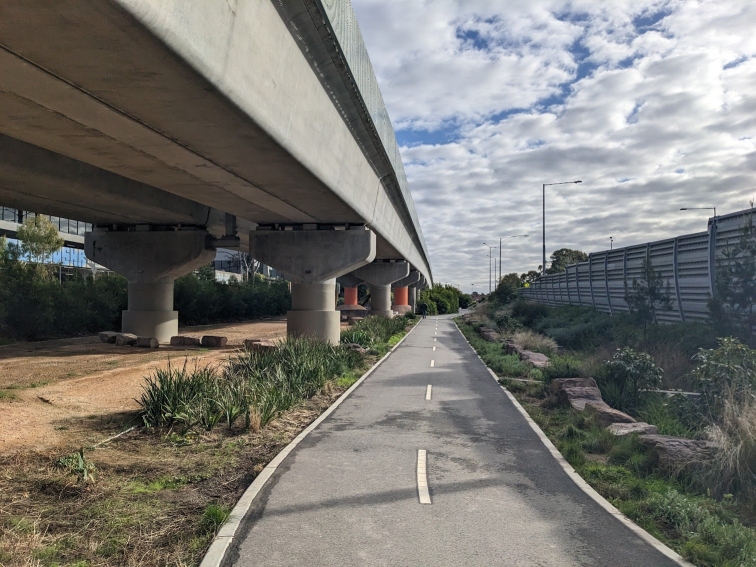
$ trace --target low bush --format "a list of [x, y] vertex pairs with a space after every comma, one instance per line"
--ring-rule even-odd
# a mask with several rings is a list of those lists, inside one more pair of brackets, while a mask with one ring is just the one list
[[627, 347], [622, 349], [618, 349], [611, 360], [606, 362], [605, 372], [597, 376], [597, 383], [606, 402], [614, 407], [623, 411], [630, 412], [637, 410], [640, 405], [640, 395], [642, 390], [659, 388], [662, 380], [663, 370], [655, 364], [654, 360], [647, 353], [641, 353]]
[[583, 361], [579, 358], [573, 355], [558, 355], [551, 357], [549, 365], [541, 370], [545, 380], [548, 382], [555, 379], [561, 378], [586, 377], [589, 375], [586, 371]]
[[547, 316], [549, 312], [549, 308], [545, 305], [529, 301], [523, 299], [519, 299], [512, 304], [512, 308], [511, 315], [523, 325], [527, 327], [533, 328], [537, 322]]

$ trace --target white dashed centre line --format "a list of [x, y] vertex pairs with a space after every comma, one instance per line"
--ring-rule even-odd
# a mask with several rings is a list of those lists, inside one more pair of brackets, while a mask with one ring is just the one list
[[432, 392], [432, 385], [428, 385], [426, 391], [426, 400], [431, 400]]
[[435, 365], [435, 360], [431, 360], [430, 365], [432, 367], [436, 366]]
[[427, 451], [422, 449], [418, 450], [417, 465], [417, 480], [419, 500], [420, 504], [431, 504], [431, 501], [429, 493], [427, 478]]
[[436, 346], [433, 346], [433, 351], [436, 351]]

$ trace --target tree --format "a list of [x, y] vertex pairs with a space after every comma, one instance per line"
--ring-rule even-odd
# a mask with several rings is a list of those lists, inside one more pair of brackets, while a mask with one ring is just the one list
[[645, 341], [647, 325], [651, 323], [657, 323], [657, 311], [662, 310], [667, 310], [671, 309], [669, 281], [665, 283], [662, 273], [655, 271], [648, 259], [644, 258], [642, 265], [641, 275], [640, 279], [634, 278], [632, 284], [632, 292], [628, 290], [626, 281], [625, 285], [625, 300], [630, 311], [634, 316], [637, 322], [643, 324]]
[[41, 262], [47, 257], [60, 249], [64, 244], [64, 240], [59, 236], [58, 230], [49, 219], [47, 216], [38, 214], [33, 217], [26, 217], [17, 232], [17, 236], [21, 243], [21, 253], [32, 261]]
[[522, 287], [522, 281], [519, 275], [515, 273], [511, 273], [502, 277], [496, 289], [492, 295], [492, 299], [497, 302], [502, 304], [506, 304], [516, 299], [519, 288]]
[[[709, 303], [709, 309], [715, 322], [722, 327], [739, 327], [746, 337], [751, 338], [756, 318], [754, 311], [756, 304], [756, 238], [754, 238], [754, 230], [752, 214], [745, 216], [745, 221], [738, 240], [733, 244], [728, 243], [717, 262], [715, 296]], [[738, 315], [733, 322], [732, 312]]]
[[535, 270], [531, 270], [526, 273], [520, 274], [520, 279], [522, 284], [532, 284], [541, 277], [541, 273]]
[[566, 271], [567, 266], [569, 265], [588, 260], [588, 255], [580, 250], [575, 250], [567, 248], [563, 248], [553, 252], [550, 257], [550, 265], [546, 270], [546, 274], [556, 274]]

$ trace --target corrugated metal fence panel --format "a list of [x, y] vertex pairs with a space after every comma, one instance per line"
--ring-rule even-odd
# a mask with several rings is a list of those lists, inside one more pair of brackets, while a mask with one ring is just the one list
[[727, 261], [727, 253], [741, 238], [754, 210], [750, 209], [711, 219], [708, 231], [680, 236], [676, 238], [590, 254], [588, 261], [568, 266], [566, 272], [545, 276], [521, 291], [523, 297], [551, 305], [565, 304], [591, 306], [604, 312], [615, 314], [629, 311], [625, 298], [627, 290], [632, 293], [634, 280], [643, 278], [643, 261], [648, 260], [655, 271], [660, 273], [669, 291], [670, 307], [656, 313], [661, 322], [699, 321], [708, 319], [708, 302], [713, 292], [716, 265]]

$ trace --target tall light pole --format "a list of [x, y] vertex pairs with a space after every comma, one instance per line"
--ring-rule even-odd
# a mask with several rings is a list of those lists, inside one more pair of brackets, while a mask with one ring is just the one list
[[548, 186], [566, 184], [578, 184], [583, 182], [580, 180], [576, 180], [572, 181], [552, 183], [546, 183], [542, 184], [542, 226], [543, 248], [542, 275], [545, 275], [546, 265], [546, 252], [545, 229], [545, 187]]
[[489, 249], [489, 293], [491, 293], [492, 289], [492, 276], [491, 271], [493, 255], [492, 254], [492, 249], [496, 247], [495, 246], [491, 246], [484, 242], [484, 246], [485, 245], [490, 248]]
[[529, 234], [525, 234], [523, 235], [516, 235], [500, 238], [499, 249], [499, 277], [497, 281], [501, 283], [502, 273], [502, 242], [511, 239], [521, 237], [529, 237]]
[[613, 238], [612, 236], [608, 237], [610, 238], [610, 250], [614, 249], [613, 248]]

